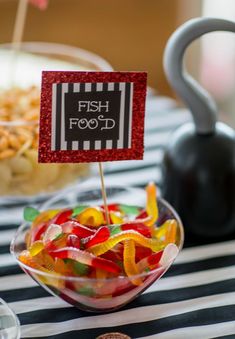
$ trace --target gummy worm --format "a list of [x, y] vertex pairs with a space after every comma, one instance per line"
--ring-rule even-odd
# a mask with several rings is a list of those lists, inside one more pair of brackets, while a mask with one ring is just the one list
[[[135, 243], [133, 240], [129, 239], [124, 241], [124, 254], [123, 252], [124, 261], [123, 259], [124, 269], [128, 277], [134, 276], [139, 274], [140, 273], [138, 267], [135, 262]], [[131, 279], [131, 282], [135, 285], [140, 285], [142, 282], [140, 278], [134, 278], [136, 279]]]
[[101, 255], [106, 252], [112, 248], [121, 241], [131, 239], [143, 246], [146, 247], [150, 248], [155, 252], [161, 250], [164, 246], [164, 244], [160, 241], [156, 239], [150, 239], [145, 237], [139, 233], [133, 230], [128, 230], [130, 231], [124, 231], [120, 233], [116, 234], [111, 237], [106, 241], [100, 244], [91, 247], [87, 250], [97, 256]]
[[103, 258], [98, 258], [90, 253], [71, 247], [67, 247], [51, 252], [50, 253], [53, 258], [54, 257], [58, 257], [62, 259], [71, 259], [79, 262], [93, 267], [102, 269], [112, 273], [118, 273], [120, 272], [120, 268], [118, 265], [111, 261]]

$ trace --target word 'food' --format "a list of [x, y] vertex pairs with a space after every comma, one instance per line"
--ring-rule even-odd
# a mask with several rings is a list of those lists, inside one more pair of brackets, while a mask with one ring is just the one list
[[100, 130], [102, 130], [111, 129], [115, 127], [115, 121], [114, 119], [106, 118], [105, 119], [103, 115], [99, 115], [97, 118], [93, 118], [89, 119], [85, 118], [78, 119], [80, 118], [70, 118], [69, 121], [69, 129], [74, 129], [72, 128], [77, 127], [80, 129], [93, 129], [100, 128]]

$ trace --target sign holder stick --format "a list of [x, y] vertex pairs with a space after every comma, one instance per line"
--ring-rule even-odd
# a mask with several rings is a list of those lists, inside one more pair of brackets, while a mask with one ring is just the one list
[[16, 62], [17, 54], [20, 49], [23, 37], [24, 29], [25, 25], [28, 6], [28, 0], [19, 0], [17, 10], [16, 16], [14, 24], [14, 28], [13, 33], [11, 45], [12, 47], [12, 54], [10, 64], [10, 79], [12, 86], [14, 82], [15, 73], [16, 69]]
[[27, 11], [28, 5], [28, 0], [20, 0], [18, 5], [16, 17], [15, 21], [13, 34], [12, 41], [12, 45], [14, 50], [18, 50], [20, 49], [20, 45], [22, 41], [24, 29], [26, 18]]
[[109, 215], [107, 203], [107, 198], [105, 186], [104, 180], [104, 176], [102, 162], [97, 163], [99, 164], [99, 173], [101, 181], [101, 187], [102, 195], [104, 206], [106, 218], [106, 222], [109, 224], [110, 224], [110, 220]]

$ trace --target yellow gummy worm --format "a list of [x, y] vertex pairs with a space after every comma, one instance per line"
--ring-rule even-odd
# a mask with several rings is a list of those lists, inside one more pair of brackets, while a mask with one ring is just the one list
[[166, 234], [172, 223], [172, 222], [176, 222], [175, 221], [174, 219], [169, 219], [167, 220], [159, 227], [154, 230], [154, 236], [159, 239], [166, 235]]
[[103, 214], [101, 210], [97, 207], [88, 207], [79, 214], [78, 215], [76, 218], [80, 224], [90, 226], [94, 227], [98, 227], [104, 224], [105, 223]]
[[164, 243], [156, 239], [152, 239], [144, 237], [144, 236], [137, 232], [133, 230], [128, 230], [114, 235], [104, 242], [100, 244], [92, 246], [87, 250], [97, 256], [104, 254], [106, 252], [112, 248], [117, 244], [122, 241], [126, 240], [131, 239], [138, 243], [144, 247], [147, 247], [151, 249], [155, 252], [160, 250], [164, 247]]
[[40, 241], [36, 241], [30, 246], [29, 251], [30, 255], [33, 257], [40, 253], [44, 248], [44, 246], [43, 242], [39, 240]]
[[34, 227], [42, 223], [46, 222], [50, 220], [57, 214], [61, 211], [59, 210], [48, 210], [41, 212], [35, 219], [32, 224], [32, 227]]
[[[33, 260], [40, 265], [43, 265], [46, 269], [50, 271], [54, 271], [55, 269], [55, 263], [52, 257], [44, 251], [44, 245], [42, 241], [35, 241], [31, 246], [28, 251]], [[35, 258], [35, 259], [33, 258], [34, 256]]]
[[177, 221], [175, 220], [171, 220], [171, 222], [168, 229], [166, 233], [165, 242], [165, 244], [174, 243], [175, 243], [176, 239], [177, 223]]
[[110, 214], [111, 219], [113, 224], [120, 224], [124, 223], [124, 219], [117, 213], [111, 211]]

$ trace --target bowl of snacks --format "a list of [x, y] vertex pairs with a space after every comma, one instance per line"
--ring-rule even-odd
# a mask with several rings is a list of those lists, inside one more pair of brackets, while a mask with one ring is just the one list
[[1, 75], [0, 84], [0, 176], [1, 180], [0, 195], [0, 199], [5, 202], [25, 200], [35, 198], [44, 197], [69, 185], [80, 179], [87, 177], [90, 173], [90, 165], [86, 164], [39, 164], [37, 160], [40, 101], [40, 92], [41, 70], [111, 70], [111, 66], [104, 60], [96, 55], [78, 48], [62, 45], [47, 43], [22, 43], [20, 51], [13, 51], [10, 45], [0, 45], [0, 71]]
[[156, 199], [156, 188], [154, 184], [149, 184], [145, 190], [118, 186], [107, 187], [107, 208], [103, 205], [101, 189], [92, 187], [78, 188], [56, 196], [44, 203], [39, 211], [29, 206], [24, 210], [24, 216], [27, 221], [20, 226], [11, 244], [11, 252], [23, 270], [50, 293], [59, 297], [71, 304], [85, 311], [106, 312], [118, 309], [135, 298], [163, 275], [171, 265], [182, 248], [184, 237], [183, 226], [176, 212], [167, 202], [160, 198]]

